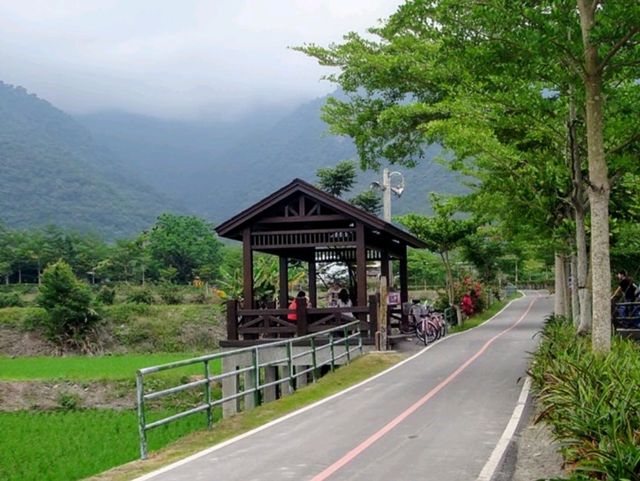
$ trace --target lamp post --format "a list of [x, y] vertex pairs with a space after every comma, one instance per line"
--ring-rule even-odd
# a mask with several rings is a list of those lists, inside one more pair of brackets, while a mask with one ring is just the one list
[[[376, 181], [372, 182], [370, 187], [373, 188], [378, 189], [382, 192], [383, 202], [383, 220], [390, 223], [391, 221], [391, 196], [392, 192], [398, 199], [402, 194], [405, 188], [405, 182], [403, 174], [397, 171], [390, 172], [386, 167], [383, 171], [383, 175], [382, 184]], [[389, 284], [393, 286], [393, 279], [392, 262], [390, 259], [389, 264]], [[392, 178], [397, 178], [398, 181], [397, 185], [392, 185]]]

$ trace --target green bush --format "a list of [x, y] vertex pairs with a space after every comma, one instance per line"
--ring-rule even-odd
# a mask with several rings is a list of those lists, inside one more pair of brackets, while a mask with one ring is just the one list
[[13, 307], [23, 307], [24, 305], [20, 295], [16, 292], [11, 292], [7, 293], [0, 293], [0, 308]]
[[106, 286], [102, 286], [96, 295], [96, 300], [103, 304], [107, 306], [112, 306], [116, 298], [116, 290], [112, 287]]
[[149, 288], [145, 287], [136, 287], [130, 289], [126, 296], [126, 301], [130, 303], [143, 304], [155, 304], [155, 298], [153, 292]]
[[102, 286], [97, 293], [96, 297], [98, 301], [105, 305], [113, 305], [115, 300], [116, 292], [114, 288], [107, 286]]
[[97, 313], [92, 307], [92, 295], [89, 287], [77, 279], [69, 265], [62, 260], [50, 265], [44, 272], [38, 298], [38, 304], [48, 312], [45, 322], [46, 333], [50, 339], [60, 344], [69, 344], [77, 348], [84, 343], [92, 329], [99, 320]]
[[173, 284], [167, 283], [161, 285], [159, 289], [159, 293], [161, 298], [165, 304], [172, 305], [182, 304], [184, 302], [184, 298], [183, 294], [179, 289], [179, 287]]
[[[575, 465], [575, 479], [623, 480], [640, 481], [640, 385], [640, 349], [632, 341], [615, 338], [610, 353], [605, 356], [592, 353], [589, 338], [576, 335], [570, 321], [560, 317], [550, 317], [544, 330], [542, 342], [531, 369], [535, 392], [541, 406], [541, 418], [549, 422], [562, 444], [563, 454], [569, 463]], [[579, 478], [583, 474], [591, 478]]]

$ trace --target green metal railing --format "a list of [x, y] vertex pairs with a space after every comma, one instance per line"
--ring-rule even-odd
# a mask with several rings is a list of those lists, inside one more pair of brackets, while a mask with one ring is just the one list
[[[308, 335], [199, 357], [156, 366], [139, 369], [136, 374], [136, 392], [139, 429], [141, 459], [146, 459], [148, 453], [147, 432], [155, 428], [201, 412], [206, 412], [207, 427], [211, 428], [213, 424], [213, 408], [229, 401], [253, 394], [255, 406], [259, 405], [262, 399], [261, 390], [287, 382], [289, 394], [296, 390], [297, 378], [311, 372], [314, 383], [319, 376], [319, 367], [329, 364], [332, 372], [335, 368], [336, 362], [345, 357], [347, 363], [351, 361], [352, 352], [363, 353], [363, 344], [360, 329], [360, 321], [356, 320], [347, 324]], [[204, 390], [204, 403], [167, 417], [148, 423], [146, 421], [146, 402], [200, 387]], [[203, 365], [203, 378], [165, 389], [145, 393], [144, 376], [200, 363]], [[252, 373], [249, 377], [253, 382], [251, 386], [244, 385], [244, 390], [231, 395], [213, 400], [211, 394], [211, 384], [244, 373]], [[251, 365], [212, 376], [209, 367], [213, 361], [247, 353], [251, 354]], [[288, 375], [276, 381], [261, 383], [260, 369], [286, 365]], [[261, 363], [260, 352], [275, 347], [285, 347], [286, 357]], [[310, 355], [311, 363], [308, 369], [294, 371], [295, 360]], [[326, 361], [319, 363], [317, 353], [326, 349], [330, 351]], [[305, 346], [308, 341], [309, 349], [294, 354], [294, 346]], [[344, 352], [336, 355], [336, 346], [344, 346]], [[357, 343], [349, 342], [353, 339], [357, 339]]]

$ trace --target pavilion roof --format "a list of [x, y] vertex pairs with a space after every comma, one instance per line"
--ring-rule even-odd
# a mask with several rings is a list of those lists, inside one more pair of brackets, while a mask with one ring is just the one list
[[[259, 223], [261, 218], [265, 217], [272, 208], [303, 195], [345, 217], [364, 224], [365, 228], [379, 232], [390, 240], [394, 240], [415, 248], [425, 248], [426, 244], [415, 236], [379, 218], [332, 195], [326, 193], [311, 184], [300, 179], [296, 178], [286, 185], [219, 225], [215, 230], [222, 237], [237, 239], [241, 239], [243, 229], [248, 226]], [[299, 230], [304, 231], [305, 227], [301, 226]]]

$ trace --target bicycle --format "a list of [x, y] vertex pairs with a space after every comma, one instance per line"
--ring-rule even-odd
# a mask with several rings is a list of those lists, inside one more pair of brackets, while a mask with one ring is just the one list
[[421, 305], [415, 301], [411, 307], [409, 315], [410, 326], [412, 326], [417, 337], [426, 345], [442, 337], [447, 334], [447, 326], [442, 313], [436, 311], [429, 304]]

